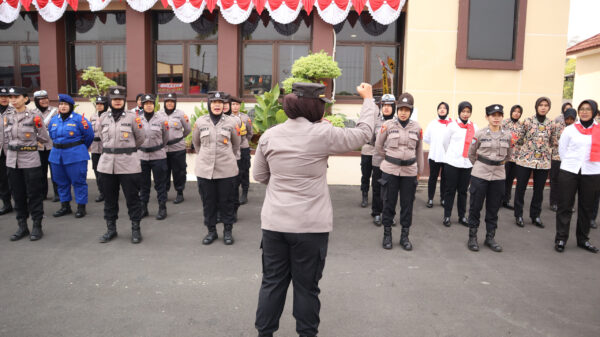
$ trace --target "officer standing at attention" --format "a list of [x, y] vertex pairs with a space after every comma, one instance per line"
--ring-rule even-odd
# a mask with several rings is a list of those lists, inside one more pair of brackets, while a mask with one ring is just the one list
[[441, 176], [440, 183], [440, 203], [444, 205], [444, 192], [446, 180], [444, 174], [444, 161], [445, 151], [443, 143], [444, 137], [447, 127], [453, 120], [449, 117], [449, 105], [444, 102], [439, 102], [437, 109], [437, 114], [438, 118], [430, 122], [425, 131], [423, 140], [430, 145], [428, 159], [430, 171], [428, 182], [428, 199], [426, 207], [431, 208], [433, 207], [433, 200], [435, 193], [438, 177]]
[[158, 220], [164, 220], [167, 216], [166, 202], [167, 200], [166, 183], [167, 177], [167, 161], [166, 146], [169, 137], [168, 132], [168, 123], [165, 114], [155, 114], [155, 95], [151, 94], [146, 94], [142, 96], [143, 114], [141, 118], [146, 137], [144, 142], [139, 149], [138, 154], [141, 160], [142, 178], [140, 196], [142, 204], [142, 217], [148, 216], [148, 204], [150, 195], [151, 179], [151, 173], [154, 179], [154, 187], [157, 193], [159, 208], [156, 218]]
[[27, 218], [31, 215], [33, 223], [30, 240], [35, 241], [41, 239], [43, 235], [42, 227], [43, 209], [42, 180], [43, 180], [41, 164], [38, 149], [38, 143], [47, 143], [49, 139], [47, 131], [40, 114], [27, 108], [25, 103], [27, 102], [27, 92], [25, 88], [19, 87], [9, 87], [8, 91], [10, 103], [15, 108], [4, 113], [4, 141], [8, 143], [6, 162], [9, 183], [17, 214], [18, 228], [17, 232], [10, 237], [10, 241], [17, 241], [30, 234], [27, 223]]
[[[372, 177], [373, 173], [373, 156], [375, 152], [374, 146], [368, 143], [363, 145], [361, 149], [361, 160], [360, 164], [361, 168], [361, 183], [360, 187], [362, 195], [361, 207], [366, 208], [368, 205], [368, 197], [369, 187], [372, 181], [375, 182], [375, 177]], [[375, 198], [375, 191], [373, 191], [373, 203]]]
[[409, 231], [412, 224], [412, 213], [418, 179], [423, 169], [422, 130], [418, 122], [410, 120], [414, 104], [413, 96], [408, 93], [403, 93], [398, 100], [397, 118], [385, 121], [377, 138], [375, 146], [376, 150], [385, 159], [381, 164], [382, 178], [381, 178], [383, 201], [383, 217], [384, 233], [382, 245], [384, 249], [392, 249], [391, 227], [396, 213], [396, 205], [400, 193], [400, 224], [402, 225], [400, 243], [404, 250], [410, 251], [413, 247], [409, 239]]
[[140, 223], [142, 212], [139, 198], [141, 163], [136, 150], [145, 142], [145, 135], [141, 118], [132, 113], [125, 113], [125, 105], [126, 89], [121, 86], [109, 87], [110, 110], [100, 118], [100, 131], [103, 152], [98, 163], [98, 172], [102, 174], [103, 191], [105, 196], [104, 211], [104, 217], [107, 223], [107, 231], [100, 239], [101, 244], [108, 242], [117, 236], [116, 225], [119, 208], [118, 202], [120, 186], [122, 188], [126, 201], [129, 217], [132, 222], [132, 233], [131, 242], [135, 244], [142, 242]]
[[9, 105], [8, 92], [8, 88], [4, 87], [0, 87], [0, 144], [3, 144], [0, 147], [0, 198], [4, 204], [0, 210], [0, 215], [3, 215], [12, 212], [13, 209], [11, 201], [11, 193], [7, 174], [6, 159], [8, 148], [8, 141], [4, 139], [4, 130], [5, 118], [14, 108]]
[[175, 93], [170, 93], [165, 96], [163, 110], [160, 112], [166, 114], [169, 125], [169, 140], [167, 143], [167, 162], [168, 166], [166, 191], [169, 192], [171, 183], [170, 178], [172, 174], [174, 187], [178, 194], [173, 202], [178, 204], [184, 201], [183, 192], [185, 187], [187, 171], [185, 138], [191, 131], [188, 117], [184, 112], [176, 108], [177, 99]]
[[[47, 128], [52, 117], [58, 114], [58, 109], [55, 107], [50, 107], [49, 104], [48, 94], [45, 90], [42, 90], [34, 92], [34, 103], [37, 109], [43, 118], [44, 124]], [[44, 177], [48, 176], [49, 158], [50, 152], [52, 148], [52, 143], [51, 141], [44, 144], [39, 144], [38, 150], [40, 154], [40, 158]], [[52, 171], [51, 173], [51, 179], [53, 187], [54, 195], [53, 201], [59, 201], [59, 195], [56, 182], [54, 181]], [[44, 199], [47, 199], [48, 189], [47, 177], [43, 183], [43, 189]]]
[[50, 154], [49, 159], [60, 196], [61, 208], [52, 215], [58, 217], [72, 213], [70, 203], [72, 199], [71, 192], [71, 186], [73, 186], [77, 205], [76, 218], [80, 218], [86, 216], [86, 206], [88, 199], [87, 172], [89, 156], [87, 149], [92, 144], [94, 137], [94, 132], [88, 121], [84, 116], [74, 112], [74, 100], [68, 95], [59, 93], [59, 115], [53, 116], [48, 127], [48, 132], [54, 144]]
[[511, 132], [502, 128], [503, 106], [499, 104], [495, 104], [486, 107], [486, 115], [489, 123], [488, 127], [477, 131], [473, 139], [474, 143], [469, 147], [469, 159], [473, 165], [471, 173], [469, 222], [469, 238], [467, 246], [472, 251], [478, 251], [477, 233], [480, 222], [480, 214], [484, 201], [486, 202], [486, 213], [485, 217], [486, 227], [486, 238], [484, 244], [496, 252], [502, 252], [502, 247], [495, 240], [498, 218], [498, 213], [504, 195], [505, 173], [505, 161], [511, 157], [513, 137]]
[[102, 153], [102, 147], [100, 131], [100, 119], [102, 115], [108, 110], [108, 98], [105, 96], [97, 96], [95, 99], [96, 114], [95, 114], [90, 118], [90, 122], [92, 126], [94, 133], [94, 139], [89, 149], [91, 153], [92, 165], [95, 174], [97, 186], [99, 193], [95, 200], [96, 202], [100, 202], [104, 201], [104, 196], [102, 188], [102, 176], [97, 170], [99, 160]]
[[136, 107], [130, 110], [130, 112], [137, 114], [135, 115], [137, 116], [141, 115], [143, 112], [143, 107], [142, 98], [144, 95], [143, 93], [139, 93], [136, 97]]
[[502, 206], [507, 209], [514, 210], [514, 206], [510, 205], [513, 184], [516, 176], [516, 165], [515, 161], [518, 156], [520, 146], [515, 142], [520, 132], [522, 124], [519, 120], [521, 118], [523, 109], [520, 105], [514, 105], [510, 111], [510, 118], [508, 118], [503, 121], [502, 128], [507, 131], [510, 131], [514, 139], [513, 144], [512, 152], [511, 156], [505, 165], [505, 173], [506, 177], [505, 184], [505, 194], [504, 194]]
[[[232, 117], [235, 121], [237, 126], [236, 127], [240, 134], [240, 137], [243, 138], [241, 135], [242, 121], [241, 117], [238, 115], [232, 115], [231, 103], [231, 95], [225, 92], [224, 93], [224, 97], [223, 114]], [[234, 205], [234, 222], [237, 222], [238, 217], [237, 215], [240, 204], [239, 183], [239, 164], [238, 167], [238, 175], [235, 179], [233, 192], [230, 196], [231, 198], [230, 202]], [[238, 148], [237, 152], [234, 152], [236, 160], [238, 164], [241, 159], [240, 148]], [[219, 211], [217, 213], [217, 223], [222, 222]], [[240, 143], [240, 145], [242, 141], [240, 138]]]
[[[373, 196], [372, 200], [371, 215], [373, 218], [373, 223], [377, 226], [381, 226], [382, 222], [383, 202], [382, 197], [380, 180], [382, 176], [382, 172], [380, 167], [384, 157], [376, 151], [374, 145], [382, 127], [385, 122], [394, 118], [396, 111], [396, 100], [394, 95], [390, 94], [384, 94], [379, 102], [380, 108], [379, 114], [376, 117], [374, 124], [373, 137], [370, 142], [374, 151], [372, 159], [372, 190]], [[392, 224], [392, 226], [395, 226], [395, 217]]]
[[240, 149], [240, 158], [238, 162], [239, 173], [236, 187], [239, 191], [240, 184], [242, 188], [242, 193], [238, 203], [242, 205], [248, 203], [249, 177], [249, 170], [251, 166], [251, 159], [249, 143], [253, 135], [253, 131], [251, 119], [247, 114], [240, 112], [241, 105], [242, 101], [239, 98], [231, 96], [230, 98], [230, 102], [232, 114], [240, 119], [242, 123], [240, 127], [240, 134], [241, 138]]
[[224, 244], [229, 245], [233, 244], [232, 228], [235, 221], [234, 216], [234, 206], [231, 195], [234, 193], [235, 183], [238, 172], [235, 153], [239, 152], [240, 137], [237, 119], [223, 114], [223, 110], [225, 93], [217, 91], [210, 91], [207, 103], [209, 114], [199, 117], [194, 125], [193, 132], [193, 144], [197, 152], [195, 172], [198, 180], [198, 186], [203, 205], [204, 223], [207, 227], [208, 233], [203, 240], [203, 244], [208, 245], [219, 237], [216, 231], [217, 211], [220, 212], [221, 219], [224, 224]]

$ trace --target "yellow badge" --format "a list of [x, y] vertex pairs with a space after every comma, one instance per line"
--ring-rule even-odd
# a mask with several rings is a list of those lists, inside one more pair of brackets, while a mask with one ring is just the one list
[[174, 122], [174, 126], [177, 126], [179, 124], [176, 122]]
[[535, 153], [534, 157], [537, 159], [541, 158], [542, 156], [542, 154], [538, 152], [539, 153]]
[[539, 131], [545, 131], [546, 127], [543, 125], [541, 125], [538, 127]]
[[74, 134], [73, 130], [72, 132], [71, 130], [69, 133], [70, 136], [73, 136]]
[[228, 140], [226, 137], [223, 141], [224, 144], [228, 144]]
[[25, 133], [25, 137], [28, 138], [32, 137], [31, 136], [31, 133]]
[[128, 132], [124, 132], [123, 135], [124, 138], [128, 138], [129, 134]]

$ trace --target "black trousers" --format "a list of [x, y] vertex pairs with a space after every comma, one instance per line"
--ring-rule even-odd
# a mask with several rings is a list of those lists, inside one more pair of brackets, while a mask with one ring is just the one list
[[119, 193], [120, 187], [122, 188], [128, 210], [128, 214], [131, 221], [140, 221], [142, 211], [139, 197], [140, 185], [140, 173], [130, 174], [108, 174], [100, 173], [102, 176], [103, 189], [105, 198], [104, 207], [104, 219], [115, 221], [118, 219], [119, 205]]
[[185, 187], [187, 171], [186, 154], [186, 150], [180, 150], [182, 151], [167, 152], [167, 162], [168, 166], [167, 179], [166, 191], [169, 192], [171, 184], [170, 178], [172, 174], [173, 179], [173, 183], [174, 187], [177, 192], [183, 192]]
[[505, 190], [503, 200], [503, 202], [509, 203], [511, 199], [512, 193], [513, 184], [516, 177], [516, 163], [514, 162], [509, 162], [511, 161], [505, 163], [505, 172], [506, 176], [505, 183]]
[[9, 185], [7, 169], [6, 164], [6, 156], [3, 150], [0, 155], [0, 198], [5, 205], [9, 205], [11, 201], [11, 190]]
[[409, 228], [412, 223], [412, 217], [413, 205], [415, 198], [416, 189], [418, 182], [416, 176], [397, 176], [388, 174], [383, 171], [381, 180], [383, 201], [383, 211], [382, 224], [385, 226], [391, 226], [396, 213], [396, 205], [398, 201], [398, 197], [400, 194], [400, 223], [403, 228]]
[[159, 204], [166, 203], [167, 199], [166, 183], [168, 178], [167, 173], [168, 172], [167, 165], [167, 159], [150, 160], [148, 161], [144, 160], [141, 160], [141, 166], [142, 170], [141, 175], [140, 198], [142, 202], [147, 204], [149, 202], [151, 185], [151, 175], [154, 177], [154, 187], [157, 193], [157, 199]]
[[369, 190], [369, 186], [371, 182], [371, 176], [373, 167], [372, 164], [372, 156], [370, 155], [362, 155], [361, 153], [361, 174], [362, 172], [361, 179], [361, 191], [364, 192], [368, 192]]
[[240, 154], [241, 158], [237, 161], [239, 172], [238, 176], [238, 180], [235, 187], [239, 190], [240, 184], [243, 191], [248, 191], [250, 182], [249, 177], [249, 170], [251, 166], [251, 161], [250, 148], [240, 148]]
[[293, 315], [296, 320], [296, 330], [299, 335], [314, 336], [318, 334], [320, 303], [318, 296], [320, 292], [318, 284], [323, 272], [327, 251], [329, 233], [286, 233], [262, 230], [262, 243], [261, 241], [263, 276], [258, 301], [255, 326], [260, 334], [269, 334], [278, 330], [280, 318], [285, 304], [287, 290], [291, 280], [293, 284]]
[[7, 170], [11, 193], [15, 204], [14, 205], [17, 220], [26, 220], [30, 214], [34, 221], [42, 219], [44, 214], [43, 207], [42, 181], [44, 179], [41, 167], [27, 168], [17, 168], [15, 169], [8, 167]]
[[589, 220], [593, 220], [597, 219], [600, 205], [600, 192], [598, 192], [595, 197], [594, 204], [594, 206], [592, 214], [592, 218]]
[[549, 175], [550, 181], [550, 192], [549, 196], [550, 200], [550, 205], [558, 205], [558, 196], [560, 192], [558, 185], [558, 177], [560, 169], [561, 161], [553, 160], [551, 162], [551, 167]]
[[443, 200], [444, 196], [444, 190], [446, 186], [446, 180], [444, 174], [444, 163], [439, 163], [429, 158], [430, 173], [428, 183], [428, 200], [433, 200], [435, 194], [438, 178], [441, 174], [440, 185], [440, 200]]
[[444, 193], [444, 217], [451, 217], [455, 197], [458, 193], [457, 204], [458, 214], [459, 218], [465, 217], [466, 213], [467, 193], [471, 176], [471, 168], [459, 168], [446, 164], [444, 166], [444, 175], [446, 179], [446, 187]]
[[[48, 179], [47, 179], [49, 167], [50, 167], [49, 160], [49, 155], [52, 150], [44, 150], [42, 151], [38, 151], [40, 157], [42, 172], [44, 178], [42, 182], [42, 191], [44, 198], [47, 198], [48, 192]], [[52, 182], [54, 195], [58, 195], [57, 184], [54, 182], [52, 172], [51, 173], [51, 180]]]
[[235, 222], [234, 215], [234, 209], [235, 205], [231, 202], [235, 187], [236, 177], [232, 177], [219, 179], [208, 179], [197, 177], [199, 193], [201, 197], [203, 205], [204, 224], [210, 229], [214, 228], [216, 225], [217, 210], [219, 212], [221, 219], [225, 225], [230, 225]]
[[576, 234], [577, 243], [582, 244], [589, 240], [590, 222], [592, 218], [593, 214], [595, 198], [600, 191], [600, 175], [590, 175], [574, 174], [564, 170], [559, 171], [558, 181], [560, 193], [558, 197], [558, 210], [556, 214], [556, 241], [560, 240], [567, 241], [569, 234], [573, 207], [576, 194], [578, 194], [577, 221]]
[[383, 206], [382, 191], [380, 181], [379, 181], [382, 177], [382, 172], [380, 168], [381, 167], [373, 166], [372, 175], [372, 195], [373, 193], [372, 202], [372, 210], [371, 217], [382, 214], [383, 210]]
[[489, 233], [497, 228], [498, 218], [498, 212], [502, 203], [502, 199], [504, 194], [505, 180], [499, 180], [489, 181], [476, 177], [472, 177], [470, 184], [470, 205], [468, 222], [470, 228], [478, 228], [480, 224], [480, 213], [483, 207], [484, 201], [486, 205], [486, 213], [485, 215], [486, 229]]
[[543, 192], [546, 181], [548, 177], [548, 169], [537, 169], [527, 168], [516, 164], [517, 187], [516, 185], [514, 208], [514, 217], [523, 217], [525, 189], [526, 190], [531, 174], [533, 173], [533, 195], [530, 207], [530, 218], [534, 219], [540, 216], [543, 199]]
[[96, 179], [96, 183], [100, 194], [103, 195], [104, 193], [102, 189], [102, 177], [103, 175], [97, 171], [98, 164], [101, 154], [99, 153], [93, 153], [91, 154], [92, 166]]

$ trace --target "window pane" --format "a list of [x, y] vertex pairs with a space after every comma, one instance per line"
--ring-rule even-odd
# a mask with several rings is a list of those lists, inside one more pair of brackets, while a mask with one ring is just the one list
[[518, 5], [516, 0], [505, 0], [501, 1], [493, 0], [470, 0], [469, 15], [468, 44], [468, 51], [467, 55], [469, 59], [496, 60], [513, 60], [514, 48], [514, 42], [516, 27], [516, 21]]
[[343, 74], [335, 80], [335, 92], [339, 95], [357, 95], [356, 90], [357, 85], [364, 81], [363, 77], [364, 75], [364, 47], [360, 46], [337, 46], [336, 51], [335, 58]]
[[190, 45], [189, 56], [189, 94], [204, 94], [210, 91], [217, 90], [217, 45], [201, 45]]
[[[268, 15], [264, 17], [259, 16], [255, 10], [254, 10], [248, 20], [242, 24], [242, 35], [244, 40], [276, 40], [299, 41], [310, 41], [310, 26], [313, 18], [306, 17], [306, 13], [303, 10], [296, 20], [288, 24], [280, 24], [270, 19]], [[267, 22], [266, 27], [264, 22]]]
[[244, 79], [244, 84], [243, 95], [249, 95], [260, 94], [271, 89], [272, 75], [272, 45], [267, 44], [265, 45], [245, 45], [243, 57]]
[[39, 55], [39, 46], [20, 46], [20, 58], [21, 76], [22, 86], [34, 90], [39, 90], [41, 81], [40, 80]]
[[13, 46], [0, 46], [0, 85], [5, 86], [10, 86], [14, 85], [14, 69]]
[[291, 45], [283, 44], [279, 46], [278, 74], [278, 79], [281, 88], [281, 82], [287, 78], [291, 76], [291, 70], [293, 62], [299, 58], [305, 56], [309, 54], [309, 45]]
[[103, 45], [102, 48], [102, 68], [105, 73], [107, 77], [117, 82], [119, 85], [126, 86], [126, 49], [125, 45]]
[[72, 13], [70, 19], [72, 20], [69, 29], [74, 29], [75, 33], [75, 40], [80, 41], [96, 41], [100, 40], [105, 41], [124, 41], [126, 38], [125, 12], [94, 13], [88, 12], [79, 12], [77, 13]]
[[[348, 19], [339, 24], [334, 26], [336, 33], [336, 40], [342, 42], [376, 42], [380, 43], [391, 42], [397, 42], [396, 36], [397, 26], [398, 19], [389, 25], [382, 25], [373, 20], [371, 16], [367, 12], [363, 12], [358, 19], [351, 20], [350, 14]], [[356, 12], [352, 12], [356, 16]]]
[[172, 12], [156, 12], [154, 18], [155, 25], [157, 25], [157, 34], [158, 40], [164, 41], [169, 40], [217, 40], [218, 24], [218, 17], [215, 11], [212, 15], [206, 10], [199, 19], [192, 23], [184, 23], [177, 19]]
[[157, 91], [159, 94], [172, 92], [177, 93], [183, 93], [184, 88], [183, 83], [183, 46], [179, 45], [157, 45], [157, 51], [156, 55], [157, 61], [156, 69], [157, 79]]
[[72, 87], [71, 92], [77, 93], [79, 89], [82, 85], [87, 83], [80, 78], [86, 68], [90, 66], [97, 66], [97, 50], [96, 45], [77, 45], [72, 49], [74, 50], [75, 76], [75, 82], [73, 83], [76, 87]]
[[[386, 93], [390, 92], [395, 95], [397, 94], [397, 82], [398, 84], [397, 75], [397, 51], [396, 47], [372, 46], [370, 53], [370, 83], [374, 86], [372, 87], [377, 96], [383, 93], [383, 85], [384, 81], [383, 68], [381, 61], [385, 64], [387, 70], [386, 73], [388, 80], [388, 91]], [[393, 63], [393, 73], [389, 63], [390, 59]]]
[[37, 20], [37, 13], [34, 11], [33, 15], [29, 15], [25, 14], [25, 17], [19, 16], [17, 18], [13, 23], [7, 24], [0, 21], [0, 41], [38, 41]]

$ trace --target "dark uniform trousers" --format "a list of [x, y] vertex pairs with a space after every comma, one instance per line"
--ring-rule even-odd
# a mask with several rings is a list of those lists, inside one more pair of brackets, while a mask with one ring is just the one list
[[533, 195], [530, 207], [530, 218], [534, 219], [540, 216], [543, 199], [543, 192], [546, 181], [548, 177], [548, 169], [535, 169], [519, 166], [521, 165], [516, 165], [516, 169], [517, 183], [514, 200], [514, 217], [523, 217], [525, 189], [526, 190], [531, 174], [533, 173]]
[[372, 191], [373, 195], [372, 200], [372, 210], [371, 217], [382, 214], [383, 210], [383, 206], [382, 191], [380, 181], [382, 177], [382, 172], [380, 168], [381, 167], [373, 166], [372, 175]]
[[154, 187], [157, 193], [157, 199], [159, 203], [166, 203], [167, 197], [166, 185], [168, 177], [167, 173], [168, 171], [167, 159], [150, 160], [149, 161], [141, 160], [141, 170], [142, 168], [141, 176], [140, 199], [142, 202], [147, 204], [149, 202], [151, 185], [151, 176], [154, 176]]
[[170, 190], [171, 183], [170, 178], [172, 174], [173, 179], [173, 183], [174, 187], [177, 192], [183, 192], [185, 187], [187, 171], [186, 154], [186, 150], [180, 150], [182, 151], [167, 152], [167, 164], [168, 166], [166, 192]]
[[514, 181], [516, 177], [516, 163], [514, 162], [509, 162], [511, 161], [505, 163], [505, 173], [506, 177], [505, 182], [505, 190], [503, 200], [503, 202], [508, 203], [510, 202], [512, 195], [512, 190]]
[[26, 220], [30, 214], [33, 220], [42, 220], [44, 213], [43, 208], [42, 180], [44, 180], [41, 167], [27, 168], [19, 168], [15, 169], [8, 167], [7, 169], [10, 188], [15, 205], [14, 205], [17, 215], [17, 220]]
[[239, 170], [238, 181], [236, 187], [239, 191], [239, 186], [241, 185], [243, 191], [248, 191], [250, 182], [249, 177], [249, 170], [251, 166], [251, 161], [250, 148], [240, 148], [240, 154], [241, 158], [237, 161]]
[[600, 191], [600, 175], [590, 175], [574, 174], [564, 170], [560, 170], [558, 178], [559, 189], [560, 193], [558, 197], [558, 210], [556, 214], [556, 241], [560, 240], [567, 241], [569, 234], [571, 217], [576, 193], [578, 196], [576, 239], [578, 244], [582, 244], [589, 240], [590, 222], [593, 216], [595, 197]]
[[285, 233], [266, 230], [262, 230], [263, 234], [261, 243], [263, 275], [258, 302], [255, 325], [260, 334], [269, 334], [275, 332], [279, 326], [279, 322], [285, 303], [287, 291], [291, 280], [293, 284], [293, 315], [296, 320], [296, 330], [299, 335], [314, 336], [318, 334], [320, 303], [318, 296], [320, 292], [318, 285], [324, 269], [328, 243], [329, 233]]
[[9, 205], [11, 200], [11, 190], [9, 186], [7, 169], [6, 162], [6, 156], [4, 150], [0, 155], [0, 198], [5, 205]]
[[399, 194], [400, 194], [400, 223], [403, 228], [409, 228], [412, 223], [412, 217], [413, 205], [415, 198], [416, 189], [418, 182], [415, 176], [397, 176], [388, 174], [383, 171], [381, 180], [383, 201], [383, 213], [382, 222], [384, 226], [392, 226], [393, 221], [396, 214], [396, 206]]
[[98, 172], [97, 169], [98, 164], [101, 154], [99, 153], [93, 153], [91, 154], [92, 166], [96, 179], [96, 183], [100, 194], [104, 194], [102, 187], [102, 180], [103, 174]]
[[486, 215], [485, 213], [486, 230], [489, 232], [497, 228], [498, 218], [498, 212], [502, 203], [505, 185], [505, 180], [497, 180], [489, 181], [476, 177], [472, 177], [470, 184], [470, 205], [468, 222], [470, 228], [478, 228], [480, 224], [480, 213], [483, 207], [484, 201], [486, 205]]
[[123, 193], [125, 197], [128, 210], [128, 214], [131, 221], [140, 221], [142, 211], [139, 197], [140, 185], [140, 173], [128, 174], [108, 174], [100, 173], [102, 176], [103, 191], [105, 196], [104, 211], [104, 219], [114, 221], [118, 220], [119, 204], [119, 194], [120, 186], [123, 190]]
[[592, 218], [589, 220], [593, 220], [597, 219], [598, 213], [600, 206], [600, 192], [597, 192], [594, 201], [594, 206], [592, 214]]
[[231, 202], [235, 187], [237, 176], [219, 179], [208, 179], [197, 177], [199, 193], [201, 197], [203, 205], [204, 223], [209, 229], [216, 227], [217, 210], [219, 213], [223, 224], [230, 225], [235, 222], [234, 215], [234, 209], [235, 205]]
[[558, 205], [558, 196], [560, 192], [558, 185], [558, 177], [560, 169], [561, 161], [553, 160], [551, 162], [551, 167], [549, 175], [550, 181], [550, 196], [549, 194], [550, 201], [550, 205]]
[[361, 179], [361, 191], [364, 192], [368, 192], [370, 183], [373, 166], [372, 165], [372, 156], [368, 155], [361, 155], [361, 174], [362, 172]]
[[438, 178], [441, 174], [440, 185], [440, 200], [443, 200], [446, 181], [444, 174], [444, 163], [438, 163], [431, 159], [428, 160], [429, 164], [430, 172], [428, 182], [428, 200], [433, 200], [434, 198]]
[[455, 197], [458, 193], [457, 204], [458, 215], [461, 219], [466, 216], [467, 193], [471, 176], [471, 168], [459, 168], [446, 164], [444, 166], [444, 175], [446, 180], [446, 184], [444, 194], [444, 217], [451, 217]]
[[[38, 151], [40, 158], [43, 177], [45, 177], [42, 182], [42, 192], [45, 199], [48, 193], [48, 181], [47, 179], [49, 167], [49, 160], [50, 150], [44, 150], [42, 151]], [[54, 195], [58, 195], [58, 189], [56, 184], [53, 179], [53, 175], [51, 171], [51, 179], [53, 187]]]

